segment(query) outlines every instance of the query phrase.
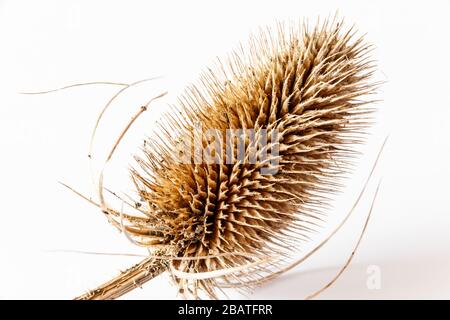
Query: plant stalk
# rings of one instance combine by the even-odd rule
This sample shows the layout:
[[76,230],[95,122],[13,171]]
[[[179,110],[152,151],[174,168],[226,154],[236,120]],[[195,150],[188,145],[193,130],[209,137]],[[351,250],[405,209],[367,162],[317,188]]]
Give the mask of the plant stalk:
[[145,283],[163,273],[167,268],[167,263],[164,259],[160,259],[152,257],[148,257],[109,281],[103,284],[95,289],[77,297],[73,300],[109,300],[116,299],[138,287],[140,287]]

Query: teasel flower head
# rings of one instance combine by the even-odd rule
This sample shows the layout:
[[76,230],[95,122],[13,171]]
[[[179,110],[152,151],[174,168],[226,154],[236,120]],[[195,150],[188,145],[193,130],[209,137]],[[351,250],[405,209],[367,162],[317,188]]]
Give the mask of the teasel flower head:
[[355,157],[357,145],[363,141],[374,110],[370,97],[378,86],[372,79],[375,67],[369,56],[371,46],[351,28],[344,28],[342,22],[326,20],[311,28],[304,24],[279,25],[275,30],[264,30],[251,38],[247,46],[233,52],[227,60],[204,72],[198,84],[189,87],[173,108],[165,113],[163,123],[145,143],[130,174],[140,200],[138,207],[139,215],[128,215],[106,208],[105,212],[113,224],[120,225],[132,241],[151,250],[152,254],[141,263],[123,273],[117,279],[79,298],[115,298],[164,271],[169,271],[181,292],[188,297],[199,297],[203,293],[215,299],[222,287],[251,287],[282,273],[311,237],[325,224],[332,195],[341,190],[343,177],[350,172],[350,164]]

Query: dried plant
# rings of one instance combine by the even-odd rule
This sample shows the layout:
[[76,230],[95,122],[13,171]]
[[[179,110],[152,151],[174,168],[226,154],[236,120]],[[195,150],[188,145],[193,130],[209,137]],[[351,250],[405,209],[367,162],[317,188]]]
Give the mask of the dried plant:
[[[99,180],[100,207],[111,223],[126,234],[136,244],[150,249],[150,255],[141,262],[100,287],[81,296],[76,299],[114,299],[166,271],[170,272],[182,295],[197,298],[203,293],[212,298],[218,298],[218,290],[225,287],[248,288],[278,276],[314,253],[323,243],[299,260],[292,260],[304,242],[324,223],[326,209],[330,202],[330,195],[340,190],[342,177],[350,171],[350,164],[356,153],[355,146],[363,141],[374,110],[368,97],[378,86],[372,79],[375,68],[368,55],[370,48],[362,38],[356,38],[353,28],[344,30],[342,22],[327,20],[311,29],[306,24],[279,26],[276,32],[266,30],[251,39],[247,48],[233,53],[226,63],[219,63],[218,67],[203,74],[200,85],[190,87],[180,99],[176,108],[165,114],[165,122],[155,137],[147,141],[130,176],[141,199],[134,208],[140,213],[128,214],[108,207],[103,196],[103,175]],[[134,120],[147,109],[148,104],[139,111],[119,138],[118,143]],[[229,142],[235,138],[243,144],[230,146]]]

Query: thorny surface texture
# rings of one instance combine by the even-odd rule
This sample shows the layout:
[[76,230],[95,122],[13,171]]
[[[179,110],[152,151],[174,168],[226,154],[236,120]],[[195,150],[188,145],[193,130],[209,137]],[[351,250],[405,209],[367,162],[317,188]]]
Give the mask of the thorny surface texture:
[[[311,30],[306,26],[280,26],[277,32],[263,31],[251,40],[248,49],[233,53],[228,62],[203,74],[199,85],[190,87],[173,110],[165,115],[165,120],[157,137],[145,142],[142,155],[136,158],[139,165],[131,174],[141,201],[137,207],[143,216],[122,215],[126,230],[136,243],[151,248],[165,249],[168,254],[167,263],[181,292],[197,297],[200,291],[214,298],[218,293],[217,289],[225,286],[246,287],[282,268],[309,238],[310,233],[321,225],[330,195],[340,189],[340,180],[350,169],[350,163],[355,154],[355,146],[362,141],[374,110],[366,105],[372,101],[367,96],[375,92],[376,86],[372,80],[374,65],[368,56],[370,47],[360,38],[355,38],[353,29],[343,29],[341,22],[323,22]],[[227,129],[266,129],[268,138],[268,161],[222,163],[179,163],[179,137],[194,139],[194,127],[199,122],[204,130],[217,128],[225,137]],[[202,149],[211,148],[219,158],[225,154],[225,144],[218,145],[210,138],[202,135]],[[217,275],[202,279],[187,276],[186,273],[217,272]],[[261,175],[261,168],[275,166],[275,174]],[[246,136],[245,154],[248,158],[253,150]],[[278,131],[278,141],[270,141],[273,130]],[[277,149],[279,153],[278,159],[273,159],[270,151]],[[120,219],[116,211],[111,221],[117,225]],[[186,257],[190,259],[174,260],[170,257]]]

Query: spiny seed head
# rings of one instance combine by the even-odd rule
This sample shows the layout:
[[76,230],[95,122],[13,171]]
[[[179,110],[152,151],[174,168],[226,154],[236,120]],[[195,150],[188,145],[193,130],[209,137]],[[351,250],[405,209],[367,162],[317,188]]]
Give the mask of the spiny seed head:
[[166,120],[157,137],[146,143],[142,155],[138,160],[140,167],[131,173],[142,202],[141,209],[147,216],[145,221],[128,219],[128,232],[143,245],[166,248],[173,256],[193,258],[182,260],[170,260],[172,270],[188,273],[218,272],[218,276],[201,279],[185,278],[175,275],[177,282],[184,291],[197,295],[197,288],[214,297],[216,288],[225,283],[245,286],[272,273],[285,263],[291,254],[299,249],[302,240],[308,240],[308,233],[321,223],[324,205],[330,204],[327,195],[339,190],[338,178],[348,171],[348,164],[355,150],[355,144],[361,141],[371,113],[366,95],[374,92],[375,86],[371,79],[374,68],[372,62],[367,60],[368,47],[361,38],[355,40],[352,30],[344,30],[341,23],[324,23],[309,31],[305,25],[297,27],[279,27],[277,32],[264,31],[250,41],[248,48],[232,54],[228,62],[203,74],[200,85],[190,87],[180,99],[177,108],[166,114]]

